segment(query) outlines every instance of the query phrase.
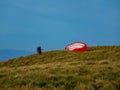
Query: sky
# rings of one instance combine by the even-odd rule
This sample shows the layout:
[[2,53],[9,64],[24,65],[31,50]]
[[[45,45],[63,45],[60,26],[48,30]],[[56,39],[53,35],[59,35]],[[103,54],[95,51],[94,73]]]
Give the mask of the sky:
[[45,50],[60,50],[64,49],[65,46],[73,42],[83,42],[90,46],[116,45],[120,45],[120,0],[0,0],[0,49],[6,49],[6,48],[22,50],[36,50],[37,47],[40,46]]

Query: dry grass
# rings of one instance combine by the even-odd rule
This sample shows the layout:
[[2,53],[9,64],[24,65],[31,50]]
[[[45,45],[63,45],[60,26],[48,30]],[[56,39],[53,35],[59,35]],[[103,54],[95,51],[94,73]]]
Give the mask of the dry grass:
[[102,46],[100,47],[89,47],[88,51],[83,53],[79,52],[80,53],[74,53],[66,51],[53,51],[45,52],[40,56],[36,54],[27,56],[28,57],[22,57],[4,62],[0,63],[0,89],[11,90],[120,90],[120,46]]

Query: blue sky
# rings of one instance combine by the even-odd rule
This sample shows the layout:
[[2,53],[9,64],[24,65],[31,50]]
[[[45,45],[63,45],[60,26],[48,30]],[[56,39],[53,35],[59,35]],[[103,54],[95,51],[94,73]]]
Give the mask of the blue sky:
[[86,43],[88,46],[113,45],[120,45],[120,0],[0,0],[0,49],[11,48],[11,49],[28,50],[36,50],[37,46],[41,45],[43,49],[48,50],[55,50],[64,49],[65,46],[70,43],[78,41]]

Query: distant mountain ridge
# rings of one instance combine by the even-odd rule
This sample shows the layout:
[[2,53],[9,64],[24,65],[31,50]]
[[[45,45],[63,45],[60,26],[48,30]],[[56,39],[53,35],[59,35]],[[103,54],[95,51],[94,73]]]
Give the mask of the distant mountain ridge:
[[0,49],[0,62],[3,61],[14,58],[17,58],[21,56],[25,56],[33,53],[32,51],[18,50],[12,49]]

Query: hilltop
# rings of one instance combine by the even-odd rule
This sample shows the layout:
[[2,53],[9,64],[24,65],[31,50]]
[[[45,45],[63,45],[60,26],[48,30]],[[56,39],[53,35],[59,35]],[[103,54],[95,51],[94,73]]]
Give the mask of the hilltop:
[[0,90],[2,89],[11,90],[120,90],[120,46],[98,46],[94,47],[89,47],[87,52],[81,52],[73,53],[68,51],[60,50],[44,52],[43,51],[42,55],[33,54],[28,56],[24,56],[17,58],[12,59],[4,62],[0,62]]

